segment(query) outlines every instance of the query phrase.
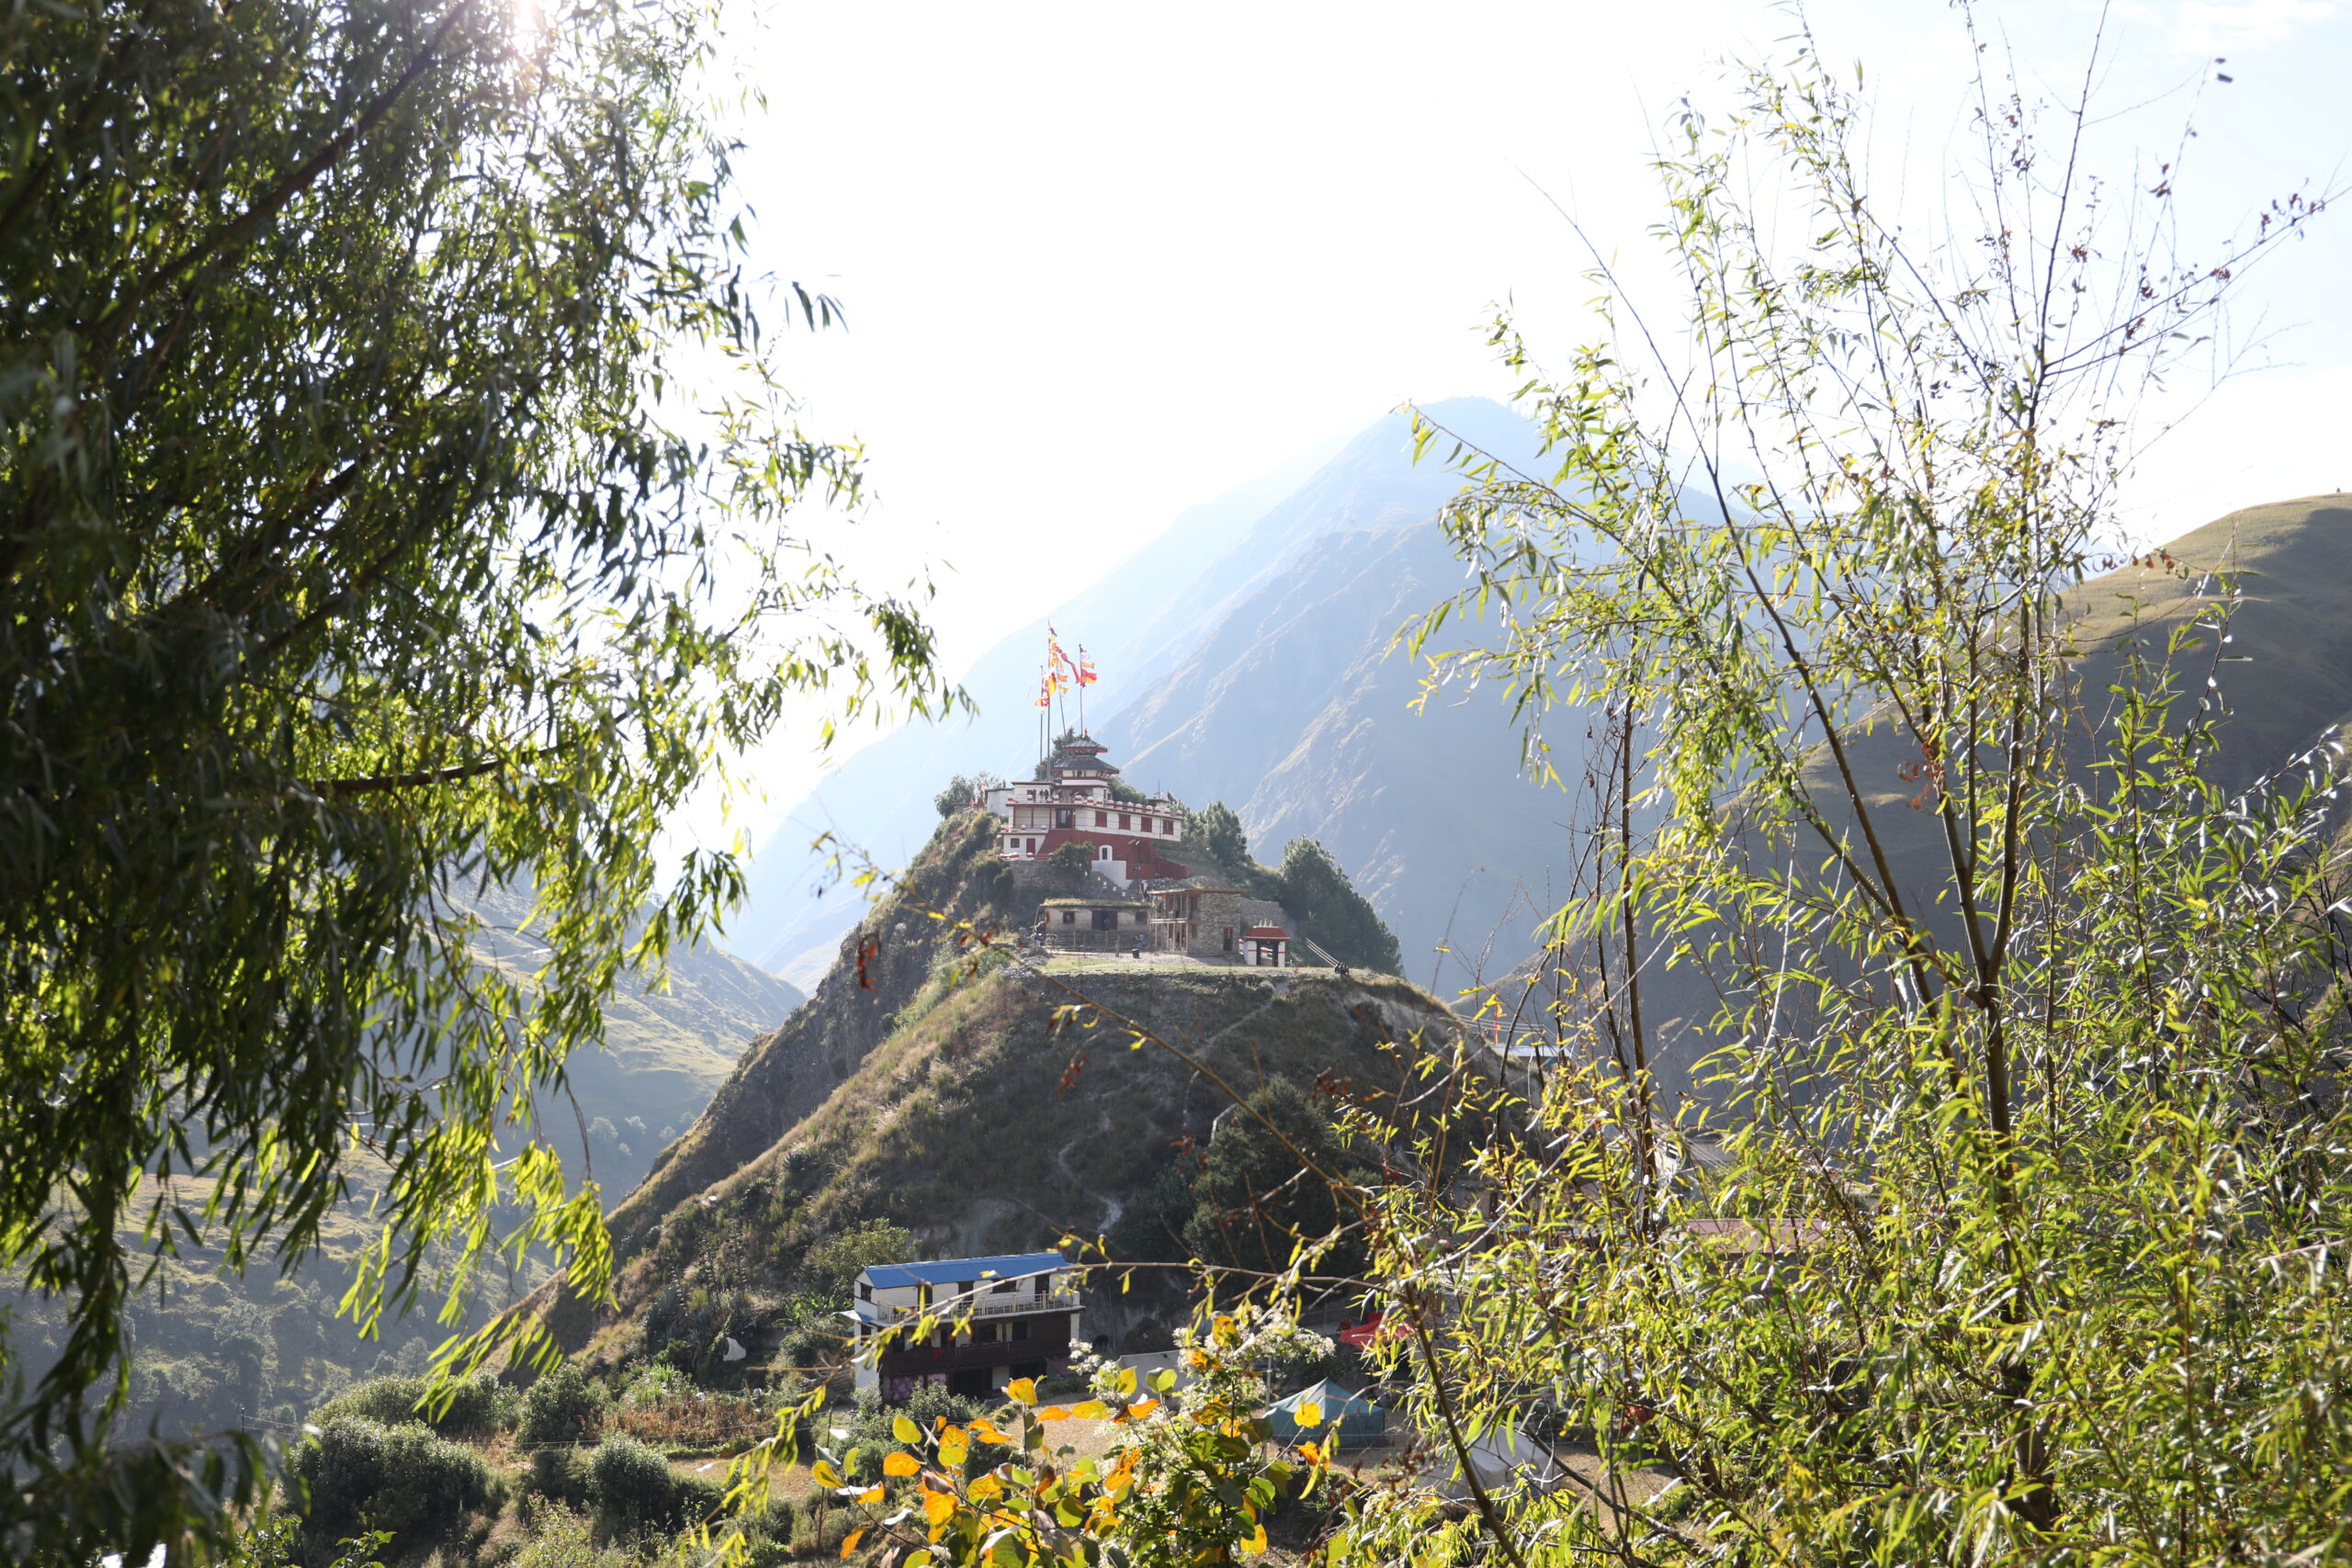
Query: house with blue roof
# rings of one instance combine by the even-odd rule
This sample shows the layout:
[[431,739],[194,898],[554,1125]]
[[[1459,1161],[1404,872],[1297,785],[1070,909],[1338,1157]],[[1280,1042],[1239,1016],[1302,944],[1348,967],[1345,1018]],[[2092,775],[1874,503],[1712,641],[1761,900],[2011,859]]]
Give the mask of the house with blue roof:
[[855,1338],[855,1387],[876,1390],[888,1403],[901,1403],[928,1384],[959,1394],[985,1398],[1014,1379],[1042,1377],[1067,1368],[1080,1335],[1082,1303],[1071,1268],[1057,1251],[869,1266],[858,1276],[854,1306],[846,1313]]

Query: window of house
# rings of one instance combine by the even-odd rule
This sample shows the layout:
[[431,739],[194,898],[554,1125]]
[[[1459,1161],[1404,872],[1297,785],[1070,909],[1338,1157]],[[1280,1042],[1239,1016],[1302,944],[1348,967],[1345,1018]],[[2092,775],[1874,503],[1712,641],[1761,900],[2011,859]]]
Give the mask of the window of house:
[[1235,932],[1232,927],[1222,928],[1222,945],[1223,951],[1230,953],[1235,951]]
[[1074,925],[1076,921],[1076,910],[1066,909],[1062,911],[1061,923],[1068,925]]
[[868,1301],[873,1300],[871,1284],[866,1281],[861,1280],[857,1288],[858,1300]]
[[1032,1325],[1027,1319],[1021,1319],[1011,1323],[1010,1327],[1012,1339],[1017,1341],[1028,1340],[1031,1337]]
[[1093,813],[1094,825],[1098,827],[1105,826],[1107,821],[1107,813],[1098,810]]
[[992,1293],[1001,1294],[1013,1292],[1017,1288],[1018,1282],[1017,1279],[1005,1279],[995,1283],[992,1288]]
[[1119,817],[1119,827],[1124,829],[1130,828],[1130,814],[1121,813]]

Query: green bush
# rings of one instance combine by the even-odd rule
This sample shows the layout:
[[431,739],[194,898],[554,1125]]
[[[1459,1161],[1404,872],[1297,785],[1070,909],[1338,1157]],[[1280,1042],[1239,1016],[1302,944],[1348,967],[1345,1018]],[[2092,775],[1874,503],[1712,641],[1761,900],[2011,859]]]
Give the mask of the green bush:
[[693,1393],[696,1387],[692,1379],[671,1364],[658,1362],[646,1365],[632,1376],[620,1396],[620,1404],[634,1408],[646,1408],[659,1405],[666,1401]]
[[595,1450],[590,1463],[591,1485],[600,1523],[608,1540],[677,1529],[685,1497],[667,1461],[658,1451],[635,1438],[617,1435],[606,1438]]
[[529,1488],[536,1495],[564,1506],[584,1510],[593,1502],[588,1456],[577,1449],[558,1446],[539,1449],[531,1455]]
[[831,1301],[846,1302],[860,1271],[873,1264],[903,1262],[913,1256],[914,1239],[910,1230],[877,1218],[833,1235],[810,1247],[802,1265],[803,1276]]
[[519,1403],[517,1395],[486,1373],[457,1384],[447,1407],[436,1419],[420,1408],[431,1382],[424,1377],[402,1375],[384,1376],[356,1385],[320,1407],[313,1419],[321,1423],[338,1415],[356,1416],[389,1427],[424,1421],[440,1437],[481,1440],[514,1424]]
[[630,1568],[635,1560],[625,1551],[612,1546],[597,1547],[588,1519],[568,1507],[557,1506],[540,1510],[530,1540],[504,1568]]
[[522,1400],[517,1437],[525,1447],[585,1442],[596,1437],[601,1430],[609,1400],[603,1387],[586,1377],[575,1364],[564,1363],[545,1375],[530,1387]]
[[469,1516],[491,1506],[501,1493],[495,1475],[474,1450],[438,1437],[420,1423],[391,1427],[354,1415],[336,1415],[294,1453],[287,1468],[294,1484],[293,1509],[302,1520],[302,1548],[308,1560],[334,1557],[338,1543],[371,1529],[390,1532],[395,1553],[410,1554],[456,1536]]

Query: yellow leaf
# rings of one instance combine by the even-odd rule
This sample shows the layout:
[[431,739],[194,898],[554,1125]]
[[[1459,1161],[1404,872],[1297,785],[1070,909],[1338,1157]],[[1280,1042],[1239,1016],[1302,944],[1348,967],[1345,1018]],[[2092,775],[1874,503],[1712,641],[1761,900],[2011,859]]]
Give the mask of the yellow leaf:
[[956,1499],[952,1493],[933,1491],[926,1487],[922,1495],[927,1521],[934,1525],[944,1524],[956,1512]]
[[1128,1419],[1140,1419],[1149,1415],[1159,1407],[1159,1402],[1156,1399],[1146,1399],[1128,1405],[1125,1413]]
[[856,1501],[861,1504],[872,1504],[883,1501],[885,1497],[885,1489],[882,1484],[877,1483],[857,1495]]
[[933,1553],[926,1548],[918,1548],[909,1554],[902,1562],[901,1568],[927,1568],[933,1560]]
[[938,1458],[941,1464],[951,1469],[963,1465],[968,1458],[968,1446],[963,1432],[951,1428],[949,1432],[943,1435],[938,1447]]
[[1263,1526],[1260,1524],[1254,1527],[1250,1535],[1245,1538],[1238,1543],[1239,1549],[1243,1553],[1250,1555],[1262,1554],[1268,1548],[1267,1535]]
[[973,1419],[969,1424],[970,1431],[989,1442],[1001,1444],[1010,1444],[1013,1439],[1000,1430],[983,1416]]
[[885,1457],[882,1466],[884,1475],[891,1477],[909,1477],[918,1474],[920,1468],[919,1463],[912,1455],[902,1452],[893,1452]]
[[1034,1379],[1015,1379],[1007,1385],[1006,1392],[1010,1398],[1024,1405],[1035,1405],[1036,1399],[1036,1388]]
[[1041,1421],[1057,1421],[1068,1418],[1071,1412],[1067,1408],[1057,1405],[1044,1407],[1037,1412],[1037,1418]]
[[1080,1418],[1102,1418],[1109,1416],[1109,1407],[1101,1400],[1088,1400],[1073,1407],[1070,1413],[1073,1416]]
[[1321,1425],[1325,1416],[1320,1403],[1316,1401],[1303,1402],[1295,1410],[1295,1424],[1302,1428],[1313,1428]]
[[862,1527],[853,1531],[844,1539],[840,1556],[845,1560],[851,1556],[858,1547],[866,1532],[865,1528]]
[[901,1414],[894,1417],[892,1429],[895,1437],[899,1442],[911,1445],[921,1441],[921,1430],[906,1415]]
[[820,1484],[830,1487],[835,1487],[844,1484],[840,1475],[827,1461],[819,1458],[811,1467],[811,1477]]

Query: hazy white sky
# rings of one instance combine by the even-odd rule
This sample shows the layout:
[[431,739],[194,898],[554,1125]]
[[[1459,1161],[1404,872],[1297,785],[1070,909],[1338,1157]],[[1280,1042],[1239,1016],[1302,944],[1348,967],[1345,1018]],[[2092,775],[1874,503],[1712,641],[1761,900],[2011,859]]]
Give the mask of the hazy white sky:
[[[1175,514],[1319,441],[1352,432],[1403,400],[1510,391],[1482,337],[1488,303],[1515,298],[1542,344],[1570,343],[1586,286],[1581,254],[1553,200],[1639,269],[1656,188],[1643,161],[1678,96],[1722,102],[1723,60],[1782,48],[1793,14],[1753,0],[1523,4],[939,4],[785,0],[738,39],[737,65],[768,100],[747,122],[743,166],[762,264],[840,298],[850,330],[789,343],[785,366],[813,430],[865,441],[877,502],[865,521],[828,541],[877,581],[901,578],[920,559],[946,563],[936,616],[953,668],[1088,581]],[[2192,238],[2226,231],[2272,193],[2339,184],[2352,169],[2341,85],[2352,62],[2352,5],[2344,0],[2120,0],[2107,7],[2099,157],[2122,176],[2134,152],[2168,158],[2185,119],[2199,131],[2181,187]],[[2229,383],[2151,463],[2134,502],[2144,534],[2160,537],[2249,502],[2352,486],[2351,207],[2250,278],[2237,328],[2267,330],[2267,371]],[[1806,10],[1828,59],[1867,66],[1878,164],[1911,203],[1931,197],[1962,150],[1969,55],[1956,13],[1936,0],[1836,0]],[[1981,29],[2016,52],[2029,87],[2070,96],[2081,79],[2101,9],[2079,0],[1993,1],[1978,10]],[[767,807],[738,817],[755,835],[814,775],[794,744],[763,761]]]

